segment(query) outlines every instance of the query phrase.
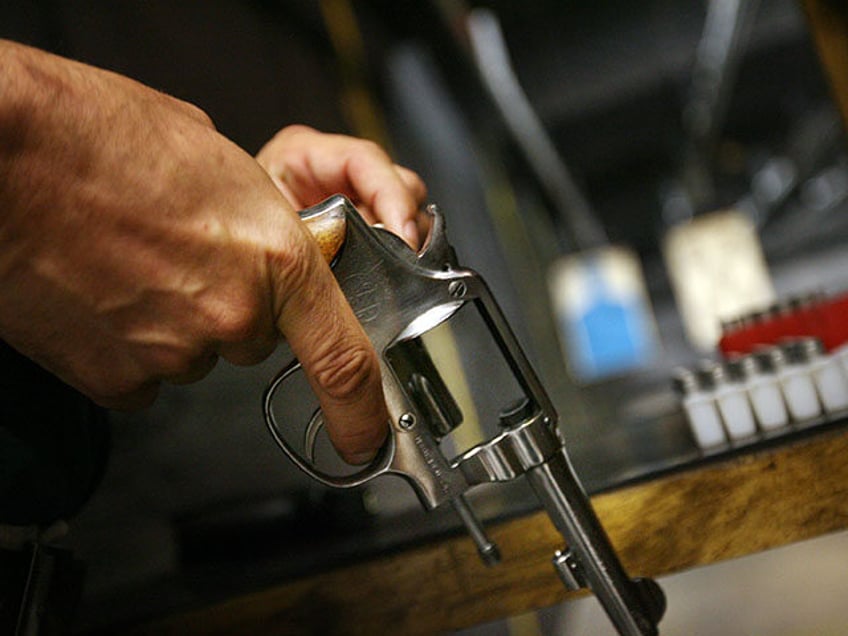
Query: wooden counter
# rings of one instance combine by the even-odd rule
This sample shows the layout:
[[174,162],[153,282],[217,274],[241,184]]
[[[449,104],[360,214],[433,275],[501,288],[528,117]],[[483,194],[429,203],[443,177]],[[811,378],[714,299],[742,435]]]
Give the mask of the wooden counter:
[[[539,513],[491,527],[493,538],[500,546],[505,561],[490,570],[481,565],[471,540],[463,536],[275,587],[128,630],[133,634],[428,634],[465,627],[551,605],[568,597],[548,560],[563,541],[544,514]],[[657,576],[785,545],[848,527],[848,431],[825,432],[789,445],[715,463],[594,497],[593,506],[630,574]]]
[[842,115],[843,124],[848,130],[848,7],[845,3],[834,0],[805,0],[801,3],[805,10],[815,45],[825,73],[830,83],[834,100]]

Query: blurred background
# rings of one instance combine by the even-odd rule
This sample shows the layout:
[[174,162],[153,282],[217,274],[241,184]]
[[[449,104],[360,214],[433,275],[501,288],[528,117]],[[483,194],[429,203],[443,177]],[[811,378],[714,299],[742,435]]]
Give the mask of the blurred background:
[[[793,0],[739,2],[670,0],[579,2],[568,0],[491,1],[211,0],[206,2],[45,0],[0,7],[0,35],[120,72],[204,108],[221,131],[252,154],[283,125],[295,123],[377,139],[398,161],[421,173],[444,214],[461,262],[485,276],[552,395],[576,472],[592,494],[775,442],[758,437],[702,449],[693,437],[672,384],[673,370],[713,355],[724,322],[790,298],[838,294],[848,287],[848,166],[843,128],[801,4]],[[113,626],[221,598],[460,531],[449,511],[423,512],[405,484],[388,480],[355,492],[329,492],[301,476],[281,455],[262,424],[260,393],[288,357],[285,350],[249,370],[220,364],[207,379],[190,387],[167,387],[149,411],[110,416],[111,450],[102,483],[74,521],[67,542],[88,565],[79,629]],[[848,547],[841,534],[663,580],[669,597],[668,634],[835,634],[848,632],[843,569]],[[478,627],[466,633],[602,634],[607,627],[582,600],[532,616]],[[453,334],[465,378],[482,416],[473,423],[482,437],[494,434],[497,424],[485,417],[494,393],[481,329],[458,327]],[[522,513],[537,507],[527,489],[519,485],[471,498],[486,521]],[[792,430],[785,439],[812,433]]]

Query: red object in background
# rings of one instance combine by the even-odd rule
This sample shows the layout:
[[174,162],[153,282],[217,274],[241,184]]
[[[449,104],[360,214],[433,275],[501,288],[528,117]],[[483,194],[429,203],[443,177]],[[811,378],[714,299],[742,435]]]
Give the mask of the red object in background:
[[723,329],[723,334],[718,346],[723,355],[749,353],[759,346],[776,344],[785,338],[812,337],[819,338],[828,352],[848,342],[848,293],[831,298],[817,297],[802,301],[795,299],[771,308],[767,311],[755,313],[726,324]]

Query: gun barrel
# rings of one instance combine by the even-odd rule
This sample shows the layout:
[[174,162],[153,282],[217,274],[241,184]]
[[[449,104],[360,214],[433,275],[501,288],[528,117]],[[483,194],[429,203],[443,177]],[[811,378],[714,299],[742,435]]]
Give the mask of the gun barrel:
[[665,598],[658,585],[649,579],[631,580],[624,570],[584,491],[577,480],[564,449],[543,463],[527,471],[526,475],[535,493],[546,509],[549,516],[568,544],[568,551],[556,559],[557,567],[566,570],[561,572],[564,581],[572,580],[579,585],[585,584],[593,591],[621,636],[645,636],[657,634],[657,624],[665,609]]

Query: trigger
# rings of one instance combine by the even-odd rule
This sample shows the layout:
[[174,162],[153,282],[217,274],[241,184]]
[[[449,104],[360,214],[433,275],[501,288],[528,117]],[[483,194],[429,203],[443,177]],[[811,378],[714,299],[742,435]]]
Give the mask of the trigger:
[[310,464],[315,465],[315,453],[317,441],[317,437],[324,425],[323,414],[320,408],[315,410],[304,433],[304,455]]

